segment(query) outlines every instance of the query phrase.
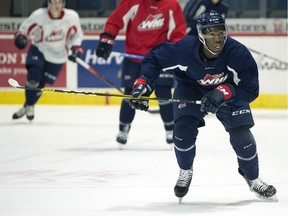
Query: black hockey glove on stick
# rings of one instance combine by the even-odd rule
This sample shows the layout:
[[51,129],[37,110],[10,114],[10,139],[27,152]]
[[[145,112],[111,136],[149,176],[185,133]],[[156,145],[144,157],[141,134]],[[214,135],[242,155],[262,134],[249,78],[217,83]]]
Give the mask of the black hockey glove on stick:
[[96,50],[96,55],[97,57],[101,57],[106,60],[108,59],[112,51],[113,46],[114,44],[115,36],[114,36],[109,33],[105,32],[101,34],[100,35],[100,42]]
[[[150,96],[150,95],[153,91],[153,90],[149,84],[148,85],[147,80],[145,77],[141,77],[137,79],[136,79],[134,83],[132,93],[131,91],[131,96],[134,98],[139,98],[142,96]],[[136,100],[130,99],[129,102],[129,106],[130,104],[131,108],[140,110],[147,111],[149,108],[149,101],[147,100]]]
[[201,103],[200,111],[203,112],[204,112],[216,113],[220,106],[232,101],[235,96],[235,91],[233,86],[229,84],[224,84],[219,86],[213,90],[209,92],[202,98]]
[[73,46],[71,49],[71,55],[68,56],[68,59],[73,62],[76,62],[76,59],[81,57],[83,53],[83,48],[80,46]]
[[28,38],[24,35],[23,34],[18,32],[19,33],[16,33],[14,41],[15,46],[19,49],[21,50],[25,48],[27,46],[28,42]]

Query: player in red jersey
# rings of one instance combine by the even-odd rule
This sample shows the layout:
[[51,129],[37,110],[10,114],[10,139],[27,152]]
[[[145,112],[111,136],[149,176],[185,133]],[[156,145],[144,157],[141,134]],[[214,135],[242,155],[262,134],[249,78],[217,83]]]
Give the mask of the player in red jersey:
[[[176,42],[181,39],[186,35],[186,24],[181,7],[177,0],[122,0],[106,22],[104,31],[100,36],[100,42],[96,50],[97,57],[101,57],[107,60],[113,48],[115,38],[118,34],[120,30],[125,30],[126,35],[125,48],[126,53],[144,56],[153,48],[162,42]],[[125,58],[123,62],[122,69],[121,85],[124,89],[124,94],[131,94],[133,83],[140,75],[140,60],[135,59]],[[123,100],[121,105],[120,116],[119,132],[116,139],[121,148],[127,141],[128,134],[135,115],[135,110],[130,107],[127,100]],[[172,93],[171,90],[174,83],[173,71],[162,71],[154,86],[156,97],[171,98]],[[160,114],[163,121],[166,132],[166,141],[169,145],[173,143],[172,135],[174,126],[173,115],[173,108],[171,103],[159,103],[160,109]]]

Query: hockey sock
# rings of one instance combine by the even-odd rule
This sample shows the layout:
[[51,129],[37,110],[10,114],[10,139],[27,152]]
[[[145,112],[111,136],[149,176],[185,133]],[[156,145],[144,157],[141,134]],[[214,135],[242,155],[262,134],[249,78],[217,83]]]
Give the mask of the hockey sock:
[[[29,105],[34,105],[40,96],[41,96],[42,92],[31,90],[25,90],[26,103],[24,104]],[[39,86],[39,82],[30,80],[31,81],[27,80],[26,83],[26,87],[31,88],[38,88]]]
[[[122,131],[126,131],[126,127],[128,124],[130,129],[130,125],[134,119],[135,113],[136,113],[135,109],[132,109],[129,104],[127,100],[123,99],[121,105],[120,111],[120,115],[119,119],[120,121],[119,130]],[[130,94],[132,90],[133,89],[125,89],[124,94]]]
[[181,169],[187,170],[192,168],[194,159],[196,152],[196,145],[195,145],[197,134],[198,136],[198,131],[197,126],[199,122],[195,117],[191,116],[183,116],[176,120],[174,131],[174,149],[178,164]]
[[229,130],[230,139],[230,142],[233,148],[237,155],[237,157],[239,168],[242,172],[243,176],[251,180],[258,178],[259,172],[258,153],[257,155],[256,143],[254,137],[251,132],[249,128],[245,126],[240,127]]
[[[162,120],[164,123],[165,130],[173,130],[174,126],[173,109],[173,105],[171,102],[167,102],[159,102],[160,113]],[[157,97],[162,98],[172,98],[171,87],[167,86],[162,86],[156,85],[155,88],[155,93]]]

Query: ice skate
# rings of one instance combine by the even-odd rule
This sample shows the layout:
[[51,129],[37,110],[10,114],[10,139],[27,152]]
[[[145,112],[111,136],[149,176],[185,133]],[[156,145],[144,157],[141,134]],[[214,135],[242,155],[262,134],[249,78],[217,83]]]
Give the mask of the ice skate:
[[126,132],[120,131],[117,136],[116,139],[116,140],[119,144],[119,149],[123,149],[124,146],[127,142],[128,136],[128,132]]
[[243,171],[239,168],[238,167],[238,172],[243,176],[249,187],[250,191],[254,192],[257,198],[271,202],[277,202],[278,200],[276,194],[277,191],[273,185],[269,185],[261,180],[260,178],[257,178],[253,180],[251,180],[245,177]]
[[18,119],[22,117],[26,114],[27,110],[26,112],[26,108],[24,105],[23,107],[18,110],[18,111],[13,114],[12,119]]
[[34,118],[34,107],[32,104],[31,106],[27,105],[26,108],[26,116],[28,120],[32,121]]
[[249,187],[250,191],[254,192],[257,198],[271,202],[277,202],[278,200],[276,194],[277,190],[276,189],[273,185],[269,185],[261,180],[260,178],[257,178],[253,180],[245,179]]
[[167,144],[173,144],[173,131],[171,130],[167,130],[166,133],[166,140]]
[[180,171],[178,179],[174,188],[174,192],[176,197],[178,197],[179,201],[179,204],[181,204],[182,200],[183,197],[188,193],[190,184],[192,179],[193,172],[192,168],[191,170],[186,170],[180,169]]

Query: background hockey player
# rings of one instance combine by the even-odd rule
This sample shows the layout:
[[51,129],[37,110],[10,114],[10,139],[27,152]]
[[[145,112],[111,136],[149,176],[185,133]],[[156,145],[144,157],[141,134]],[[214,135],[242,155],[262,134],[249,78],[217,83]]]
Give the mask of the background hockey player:
[[187,34],[190,35],[194,35],[198,36],[196,25],[198,19],[202,13],[212,11],[210,10],[216,11],[221,14],[223,18],[225,18],[227,14],[229,9],[227,4],[222,2],[222,0],[189,0],[185,6],[183,10],[183,11],[187,26]]
[[[160,43],[166,41],[175,42],[182,38],[186,35],[186,26],[181,7],[177,0],[122,0],[108,19],[105,25],[104,31],[100,36],[100,42],[97,48],[96,53],[97,57],[108,58],[112,50],[115,38],[121,29],[126,29],[125,51],[130,54],[134,54],[144,56],[147,52]],[[123,62],[121,84],[126,95],[131,93],[134,80],[140,76],[140,60],[125,58]],[[120,115],[119,132],[116,139],[120,144],[120,147],[126,144],[129,131],[135,115],[135,110],[130,107],[127,100],[122,100]],[[173,118],[173,107],[171,103],[159,103],[160,107],[160,114],[163,121],[166,132],[166,140],[169,145],[173,142],[172,135],[174,125]],[[171,97],[171,88],[173,87],[174,81],[172,72],[160,73],[160,77],[155,81],[155,93],[157,97]]]
[[[143,94],[147,96],[150,95],[150,88],[159,73],[159,69],[175,68],[175,78],[178,84],[174,92],[174,98],[179,99],[192,100],[201,100],[201,105],[189,103],[174,103],[174,115],[175,119],[174,138],[174,148],[180,171],[179,177],[174,189],[175,195],[181,200],[188,192],[193,173],[193,163],[196,151],[196,140],[198,133],[198,128],[205,125],[204,118],[209,113],[215,114],[229,135],[230,142],[236,154],[239,168],[238,171],[244,178],[248,184],[251,191],[255,192],[258,197],[271,201],[276,201],[276,189],[271,185],[264,183],[259,177],[259,166],[256,142],[249,128],[254,127],[254,122],[249,104],[257,98],[259,93],[258,72],[256,63],[249,51],[243,44],[227,36],[225,21],[219,13],[215,12],[209,12],[201,15],[198,21],[197,26],[199,37],[187,36],[175,44],[169,43],[163,43],[148,53],[142,63],[141,77],[136,80],[133,87],[132,96],[136,98]],[[133,108],[145,110],[148,109],[148,101],[129,100]],[[218,145],[212,139],[210,145]]]
[[[69,60],[73,61],[82,54],[81,44],[83,35],[78,14],[74,11],[69,9],[64,9],[65,4],[65,0],[48,0],[48,8],[40,8],[33,12],[23,23],[15,36],[15,46],[19,49],[24,49],[28,44],[28,40],[31,39],[31,45],[29,49],[26,61],[27,76],[26,83],[26,87],[31,88],[43,88],[46,83],[53,84],[57,78],[63,65],[67,60],[69,48],[71,48],[71,55],[69,56]],[[41,92],[30,90],[25,90],[25,102],[23,107],[12,116],[13,119],[19,119],[25,115],[30,120],[34,120],[34,106],[35,104],[41,96]]]

